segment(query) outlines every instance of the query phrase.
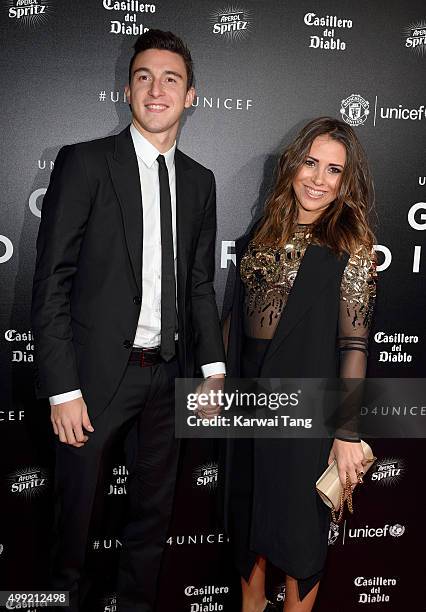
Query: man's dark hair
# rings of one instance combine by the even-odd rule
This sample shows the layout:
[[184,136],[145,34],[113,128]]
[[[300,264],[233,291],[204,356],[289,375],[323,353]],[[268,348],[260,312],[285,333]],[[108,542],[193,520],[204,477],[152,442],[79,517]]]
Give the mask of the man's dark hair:
[[185,64],[187,75],[187,90],[193,85],[194,79],[192,58],[188,48],[181,38],[169,31],[164,31],[156,29],[152,29],[139,36],[133,47],[134,53],[130,61],[129,68],[129,84],[131,83],[132,73],[132,69],[135,58],[140,52],[152,49],[157,49],[170,51],[178,54],[182,57]]

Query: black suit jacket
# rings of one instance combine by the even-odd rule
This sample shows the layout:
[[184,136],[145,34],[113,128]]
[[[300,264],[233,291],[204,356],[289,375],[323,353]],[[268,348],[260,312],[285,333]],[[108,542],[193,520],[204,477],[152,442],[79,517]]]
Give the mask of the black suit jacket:
[[[340,300],[340,286],[343,272],[349,258],[348,254],[338,256],[325,246],[309,244],[305,253],[284,310],[264,358],[261,371],[261,377],[316,378],[338,376],[339,360],[337,342],[337,334]],[[244,288],[239,271],[241,260],[255,232],[257,223],[248,233],[238,239],[235,244],[236,262],[236,278],[234,283],[233,296],[229,314],[231,314],[227,356],[227,376],[239,377],[242,349]]]
[[[252,478],[253,491],[250,547],[266,557],[275,565],[297,578],[309,577],[321,570],[325,562],[330,512],[316,492],[315,482],[326,467],[332,440],[319,438],[271,439],[254,439],[253,448],[254,456]],[[339,362],[337,341],[341,280],[349,255],[336,256],[328,247],[310,244],[307,248],[273,337],[268,346],[260,368],[259,378],[334,378],[338,376]],[[231,308],[227,358],[227,376],[237,378],[241,375],[241,360],[243,348],[243,326],[244,286],[239,272],[241,260],[254,233],[254,229],[236,241],[236,277]],[[232,475],[235,440],[229,439],[222,448],[222,484],[219,502],[225,524],[228,529],[230,499],[236,474]],[[321,396],[316,404],[321,405]]]
[[[118,135],[64,147],[59,152],[43,204],[40,227],[37,242],[37,260],[33,286],[32,325],[35,338],[37,397],[45,397],[81,388],[91,416],[105,408],[118,386],[126,366],[136,330],[142,297],[142,275],[143,223],[141,193],[138,165],[129,126]],[[223,348],[213,285],[216,224],[215,184],[213,173],[176,149],[175,157],[177,234],[177,292],[179,339],[179,356],[182,375],[193,376],[197,365],[224,360]]]

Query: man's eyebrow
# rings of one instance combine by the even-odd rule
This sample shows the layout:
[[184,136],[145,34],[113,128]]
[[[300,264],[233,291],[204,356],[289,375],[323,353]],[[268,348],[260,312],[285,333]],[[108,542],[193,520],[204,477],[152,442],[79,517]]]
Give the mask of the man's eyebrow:
[[140,68],[136,68],[133,72],[133,76],[134,75],[139,72],[149,72],[150,74],[150,70],[148,68],[144,67],[138,67]]
[[183,79],[183,76],[179,73],[175,71],[170,70],[166,70],[164,74],[176,76],[177,78],[182,79]]
[[[149,68],[145,67],[140,67],[136,69],[135,69],[133,73],[133,75],[137,74],[139,72],[146,72],[150,74],[152,74],[151,70]],[[183,76],[179,73],[175,71],[171,70],[167,70],[163,73],[167,75],[172,75],[180,79],[183,79]]]
[[[343,168],[344,167],[340,164],[336,163],[330,163],[327,165],[336,166]],[[309,158],[316,162],[319,162],[319,160],[310,155],[308,155],[308,159]]]

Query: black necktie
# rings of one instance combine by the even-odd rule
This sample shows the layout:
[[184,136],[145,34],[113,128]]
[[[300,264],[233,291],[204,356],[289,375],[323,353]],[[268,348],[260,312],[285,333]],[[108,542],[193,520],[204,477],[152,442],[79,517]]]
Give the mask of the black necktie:
[[161,342],[160,354],[162,358],[167,361],[171,360],[175,354],[176,305],[176,292],[174,260],[171,203],[171,199],[168,172],[164,156],[160,154],[157,158],[159,166],[160,204],[161,236]]

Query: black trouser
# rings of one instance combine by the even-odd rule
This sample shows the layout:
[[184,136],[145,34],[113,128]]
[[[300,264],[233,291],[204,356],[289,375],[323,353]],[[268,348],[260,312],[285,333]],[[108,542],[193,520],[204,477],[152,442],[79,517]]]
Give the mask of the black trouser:
[[115,396],[105,411],[91,421],[95,431],[89,434],[89,440],[83,447],[77,448],[57,442],[55,483],[56,503],[55,530],[52,560],[51,589],[70,590],[70,609],[74,612],[78,610],[84,596],[81,587],[89,528],[97,486],[109,448],[132,425],[130,444],[126,445],[127,464],[129,471],[127,488],[130,514],[124,530],[118,580],[118,611],[123,612],[151,612],[154,608],[159,570],[171,514],[178,455],[178,443],[174,437],[174,379],[179,375],[177,358],[170,362],[142,368],[136,364],[129,364]]

